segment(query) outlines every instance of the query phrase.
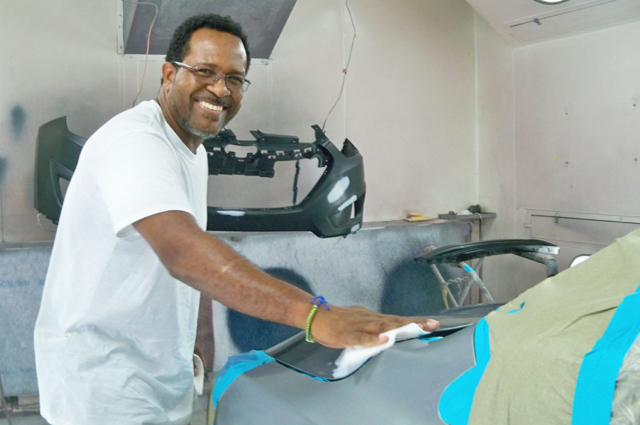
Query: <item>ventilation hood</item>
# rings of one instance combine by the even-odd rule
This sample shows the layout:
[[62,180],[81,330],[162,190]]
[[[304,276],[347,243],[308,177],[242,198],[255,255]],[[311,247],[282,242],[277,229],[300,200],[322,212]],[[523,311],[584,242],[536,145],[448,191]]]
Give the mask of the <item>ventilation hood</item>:
[[297,0],[146,0],[138,2],[126,0],[118,0],[119,33],[118,38],[118,53],[129,55],[146,54],[149,29],[153,21],[149,49],[149,53],[155,55],[165,55],[173,32],[183,21],[196,14],[213,13],[230,17],[242,25],[248,35],[252,58],[261,59],[268,59]]
[[467,0],[477,13],[488,22],[505,41],[513,47],[520,46],[596,30],[640,20],[640,0],[569,0],[555,4],[545,4],[532,0]]

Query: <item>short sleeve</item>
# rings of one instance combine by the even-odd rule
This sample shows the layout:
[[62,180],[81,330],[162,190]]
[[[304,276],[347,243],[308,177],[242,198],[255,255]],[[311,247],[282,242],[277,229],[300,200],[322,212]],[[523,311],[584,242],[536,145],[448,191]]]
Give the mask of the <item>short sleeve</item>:
[[183,211],[194,215],[187,191],[184,172],[176,153],[169,142],[154,134],[134,133],[114,141],[108,148],[101,152],[102,158],[98,159],[99,166],[94,170],[94,174],[111,218],[114,233],[120,237],[128,235],[133,232],[132,224],[144,218],[161,212],[173,210]]

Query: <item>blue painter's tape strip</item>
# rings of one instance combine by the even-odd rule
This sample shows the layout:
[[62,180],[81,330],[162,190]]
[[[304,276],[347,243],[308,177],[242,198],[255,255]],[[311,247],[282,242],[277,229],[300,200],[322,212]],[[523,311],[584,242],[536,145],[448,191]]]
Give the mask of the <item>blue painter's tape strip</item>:
[[276,360],[262,351],[251,350],[253,351],[231,356],[216,377],[212,394],[212,399],[214,407],[216,407],[219,399],[223,393],[234,380],[242,374],[264,364],[274,361]]
[[519,308],[515,309],[505,313],[506,314],[510,314],[519,312],[524,307],[525,303],[526,302],[522,302]]
[[625,297],[617,309],[603,335],[596,343],[591,351],[585,355],[578,375],[574,397],[572,416],[572,425],[578,425],[609,424],[616,380],[626,354],[640,333],[640,286],[635,293]]
[[432,336],[429,334],[428,334],[418,337],[419,340],[427,342],[432,342],[440,340],[444,338],[440,336]]
[[450,425],[465,425],[468,423],[476,389],[490,359],[489,328],[485,318],[480,320],[476,326],[474,337],[474,342],[476,357],[476,365],[467,371],[451,383],[445,390],[439,402],[439,413],[444,422]]

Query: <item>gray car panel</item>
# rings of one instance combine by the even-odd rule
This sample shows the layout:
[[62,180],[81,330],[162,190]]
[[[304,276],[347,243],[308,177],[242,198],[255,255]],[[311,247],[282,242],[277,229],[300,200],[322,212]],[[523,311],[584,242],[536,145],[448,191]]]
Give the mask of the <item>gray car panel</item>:
[[440,425],[444,424],[438,412],[438,403],[443,392],[452,381],[475,365],[474,338],[475,323],[438,341],[426,341],[417,339],[401,342],[372,358],[351,376],[341,380],[329,382],[319,380],[277,362],[268,363],[243,374],[229,386],[219,401],[215,421],[215,425],[254,424],[268,425],[283,424],[315,424],[319,425],[360,423],[373,424],[415,424]]

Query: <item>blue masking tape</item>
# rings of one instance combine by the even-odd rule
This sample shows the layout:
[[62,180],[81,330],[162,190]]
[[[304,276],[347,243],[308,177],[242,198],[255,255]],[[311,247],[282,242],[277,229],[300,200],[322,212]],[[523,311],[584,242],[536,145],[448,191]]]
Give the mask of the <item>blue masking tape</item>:
[[427,342],[439,341],[440,340],[444,338],[440,336],[432,336],[429,334],[428,334],[418,337],[419,340]]
[[468,423],[476,389],[490,359],[489,328],[485,318],[480,320],[476,326],[474,337],[474,342],[476,357],[476,365],[464,373],[450,384],[445,390],[439,402],[439,413],[444,422],[450,425],[465,425]]
[[628,295],[618,307],[603,335],[596,343],[591,351],[585,355],[578,375],[574,397],[572,416],[572,425],[609,424],[616,380],[626,354],[640,333],[640,286],[634,294]]
[[519,312],[524,307],[525,303],[526,302],[522,302],[519,308],[515,309],[505,313],[506,314],[510,314]]
[[231,356],[216,377],[212,394],[212,399],[214,407],[216,407],[219,399],[228,386],[232,384],[234,380],[242,374],[264,364],[274,361],[276,360],[262,351],[251,350],[253,351]]

